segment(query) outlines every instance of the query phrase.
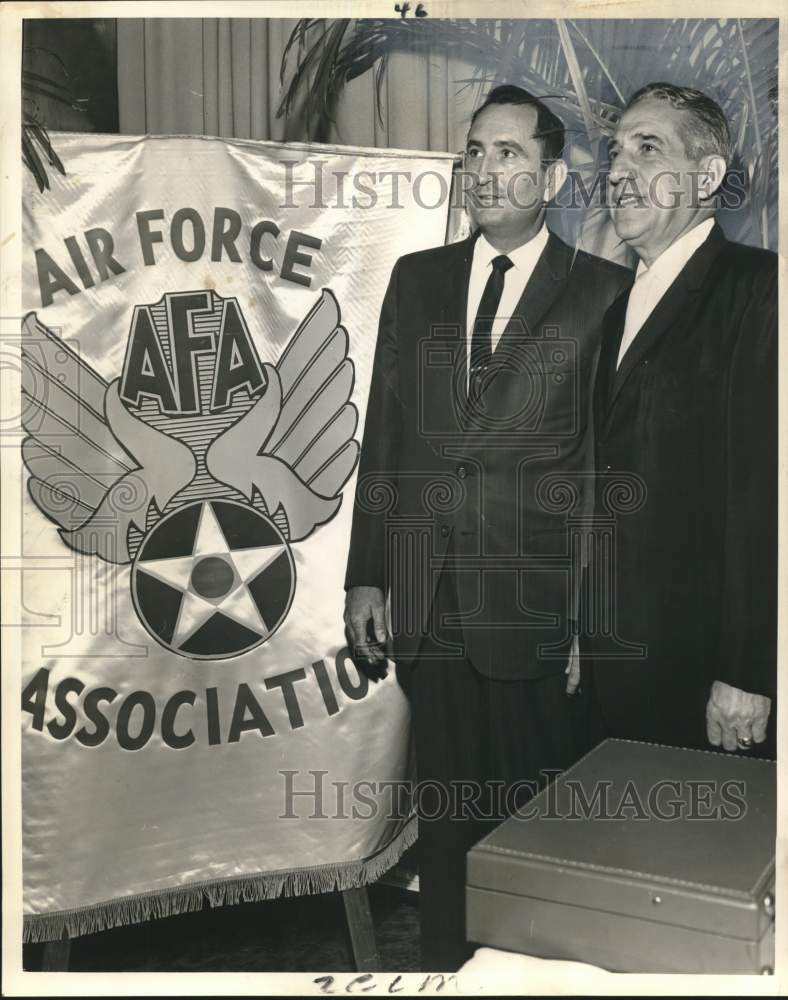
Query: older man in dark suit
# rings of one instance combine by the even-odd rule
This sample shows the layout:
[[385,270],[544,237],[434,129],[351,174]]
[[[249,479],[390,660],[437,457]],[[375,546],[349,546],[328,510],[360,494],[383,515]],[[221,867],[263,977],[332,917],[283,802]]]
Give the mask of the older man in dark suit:
[[384,659],[386,591],[391,596],[394,658],[413,705],[418,777],[423,794],[418,801],[422,964],[425,969],[455,969],[468,954],[464,938],[465,852],[508,810],[537,786],[541,772],[568,767],[580,753],[579,719],[584,695],[566,696],[576,683],[567,670],[571,583],[563,511],[545,487],[545,474],[560,473],[580,481],[589,459],[584,443],[590,374],[604,311],[631,279],[631,271],[568,247],[545,227],[545,206],[565,180],[562,124],[545,105],[518,87],[495,89],[473,117],[464,158],[470,180],[469,210],[479,229],[465,241],[402,257],[395,266],[383,305],[365,427],[347,573],[346,621],[356,647],[373,659]]
[[617,511],[615,592],[598,594],[589,606],[604,607],[612,629],[591,626],[583,647],[593,661],[595,698],[606,734],[701,748],[710,744],[744,752],[769,738],[773,750],[776,683],[777,398],[777,259],[774,253],[729,242],[714,218],[717,197],[732,155],[727,121],[715,102],[697,91],[657,82],[632,96],[610,144],[612,217],[617,232],[641,258],[633,288],[615,303],[607,315],[594,393],[594,421],[601,513],[616,477],[635,477],[627,487],[642,494],[630,512]]

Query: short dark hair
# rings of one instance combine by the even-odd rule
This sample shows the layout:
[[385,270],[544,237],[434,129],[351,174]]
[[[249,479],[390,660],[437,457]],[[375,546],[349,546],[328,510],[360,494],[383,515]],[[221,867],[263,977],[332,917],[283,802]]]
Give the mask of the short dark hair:
[[639,89],[627,102],[625,110],[629,109],[639,101],[647,97],[652,97],[665,101],[678,110],[686,112],[685,120],[680,130],[687,156],[696,160],[706,155],[720,155],[730,164],[732,156],[732,146],[729,126],[724,113],[718,103],[699,90],[663,82],[653,82]]
[[507,84],[495,87],[489,92],[484,101],[474,112],[471,118],[471,127],[482,111],[492,105],[524,105],[536,108],[537,118],[534,136],[541,141],[543,161],[550,162],[559,159],[562,155],[565,139],[564,124],[547,106],[544,102],[519,86]]

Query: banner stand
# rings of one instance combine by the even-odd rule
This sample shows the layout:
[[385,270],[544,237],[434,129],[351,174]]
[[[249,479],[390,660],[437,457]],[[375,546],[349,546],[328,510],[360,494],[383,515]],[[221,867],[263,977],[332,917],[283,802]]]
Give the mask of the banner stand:
[[[356,971],[363,972],[379,971],[380,963],[366,885],[357,888],[341,890]],[[71,939],[65,937],[59,940],[45,942],[43,950],[42,971],[68,971],[71,947]]]

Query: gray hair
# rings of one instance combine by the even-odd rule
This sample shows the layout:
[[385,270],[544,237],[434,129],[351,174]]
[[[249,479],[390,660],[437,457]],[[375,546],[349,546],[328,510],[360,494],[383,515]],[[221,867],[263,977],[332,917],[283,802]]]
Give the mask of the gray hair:
[[695,160],[707,155],[718,155],[724,158],[727,165],[731,162],[733,150],[728,122],[722,109],[714,100],[698,90],[662,82],[655,82],[642,87],[627,102],[625,110],[629,109],[639,101],[647,97],[651,97],[668,102],[672,107],[687,113],[680,129],[687,156]]

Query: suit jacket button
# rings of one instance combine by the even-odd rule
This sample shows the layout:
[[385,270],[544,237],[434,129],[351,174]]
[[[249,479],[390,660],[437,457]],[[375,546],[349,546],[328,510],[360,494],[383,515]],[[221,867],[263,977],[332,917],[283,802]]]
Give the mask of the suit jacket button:
[[457,474],[460,479],[464,479],[468,474],[468,470],[464,465],[460,465],[457,469]]
[[450,530],[448,526],[447,525],[443,525],[440,530],[440,535],[444,538],[448,537]]

